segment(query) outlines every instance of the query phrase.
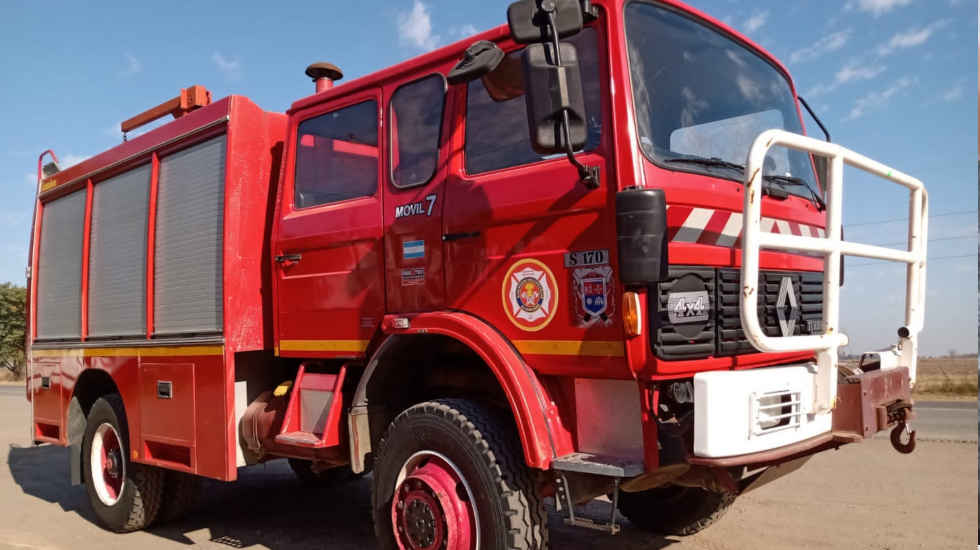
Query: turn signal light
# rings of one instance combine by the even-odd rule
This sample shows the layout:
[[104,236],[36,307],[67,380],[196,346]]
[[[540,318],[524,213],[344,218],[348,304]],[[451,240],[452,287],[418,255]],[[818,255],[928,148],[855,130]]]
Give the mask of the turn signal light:
[[634,337],[640,335],[642,324],[639,294],[635,292],[626,292],[623,296],[623,318],[624,326],[627,337]]

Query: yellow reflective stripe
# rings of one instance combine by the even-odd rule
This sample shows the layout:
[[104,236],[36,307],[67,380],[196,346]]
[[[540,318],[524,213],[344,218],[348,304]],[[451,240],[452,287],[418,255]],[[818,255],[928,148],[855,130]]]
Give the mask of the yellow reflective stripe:
[[58,184],[57,180],[53,180],[45,181],[42,180],[41,187],[41,192],[45,192],[57,186]]
[[370,340],[281,340],[279,344],[279,352],[290,351],[296,352],[301,351],[342,352],[354,352],[363,353],[367,348]]
[[539,355],[582,356],[615,357],[624,357],[624,342],[620,341],[538,340],[514,340],[514,345],[522,354]]
[[176,346],[174,347],[136,347],[102,348],[54,349],[40,349],[32,350],[32,357],[158,357],[181,356],[219,356],[224,354],[224,346]]

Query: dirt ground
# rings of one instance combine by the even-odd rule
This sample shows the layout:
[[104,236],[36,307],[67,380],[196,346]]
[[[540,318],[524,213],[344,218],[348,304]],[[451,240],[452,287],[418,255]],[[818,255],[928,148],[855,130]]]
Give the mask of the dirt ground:
[[[977,446],[974,434],[971,442],[920,441],[915,454],[901,455],[892,450],[887,440],[876,439],[816,456],[799,471],[741,497],[722,521],[699,534],[684,538],[658,536],[639,531],[627,523],[622,534],[616,537],[564,526],[558,514],[551,513],[552,547],[557,550],[616,549],[634,550],[668,548],[672,550],[783,549],[789,548],[936,549],[973,548],[977,518]],[[107,532],[95,525],[84,488],[67,484],[67,450],[56,447],[23,447],[27,440],[28,408],[19,391],[0,391],[0,477],[0,549],[88,550],[265,548],[274,550],[325,549],[366,550],[377,548],[371,532],[369,478],[333,489],[312,489],[299,484],[282,461],[242,470],[238,483],[207,482],[201,504],[186,520],[123,536]],[[971,426],[974,409],[960,404],[942,411]],[[608,517],[609,503],[594,502],[584,513],[596,519]]]

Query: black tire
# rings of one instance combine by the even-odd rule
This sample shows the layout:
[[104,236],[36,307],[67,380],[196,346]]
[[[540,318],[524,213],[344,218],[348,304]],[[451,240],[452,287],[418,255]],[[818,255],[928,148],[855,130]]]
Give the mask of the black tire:
[[420,451],[436,452],[451,460],[472,490],[479,519],[479,533],[482,548],[492,550],[540,550],[548,547],[547,518],[542,499],[536,492],[531,470],[526,466],[516,430],[508,420],[475,403],[460,399],[441,399],[415,405],[399,414],[390,425],[379,443],[375,459],[372,493],[372,509],[376,535],[382,548],[388,550],[397,548],[392,526],[391,510],[396,479],[400,470],[413,455]]
[[[109,530],[120,532],[129,532],[147,527],[155,520],[160,509],[163,490],[163,470],[131,462],[128,435],[128,427],[121,397],[117,394],[110,394],[96,400],[89,413],[82,445],[83,474],[89,499],[99,523]],[[98,430],[105,423],[113,428],[120,440],[123,485],[115,503],[107,504],[101,500],[94,485],[91,461],[91,449]]]
[[312,468],[312,462],[308,460],[289,458],[288,462],[296,477],[305,485],[313,487],[325,487],[338,486],[360,478],[364,474],[355,474],[350,468],[345,466],[332,468],[318,472],[314,472]]
[[636,526],[645,530],[663,534],[682,535],[690,535],[702,530],[721,518],[735,500],[735,495],[731,493],[717,493],[698,488],[671,485],[635,493],[621,492],[618,504],[619,511]]
[[197,476],[187,473],[168,470],[165,474],[161,507],[157,517],[156,523],[165,523],[178,520],[186,515],[189,510],[193,507],[199,495],[201,479]]

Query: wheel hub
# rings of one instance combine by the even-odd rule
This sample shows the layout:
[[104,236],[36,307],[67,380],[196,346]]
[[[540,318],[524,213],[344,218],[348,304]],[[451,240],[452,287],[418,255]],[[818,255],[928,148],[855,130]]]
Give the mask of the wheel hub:
[[404,479],[396,488],[392,504],[392,523],[400,550],[472,550],[475,542],[474,534],[475,518],[466,490],[461,490],[461,481],[454,468],[437,458],[430,457],[408,470]]

